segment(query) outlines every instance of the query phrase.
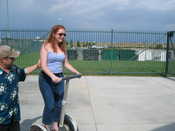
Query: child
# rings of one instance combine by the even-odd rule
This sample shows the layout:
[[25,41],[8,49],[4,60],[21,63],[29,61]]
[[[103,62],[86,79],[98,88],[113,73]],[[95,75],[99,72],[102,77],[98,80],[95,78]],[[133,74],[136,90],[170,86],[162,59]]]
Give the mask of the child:
[[28,74],[37,69],[40,67],[40,61],[38,61],[38,63],[29,67],[27,67],[24,69],[20,68],[13,64],[15,60],[20,54],[20,52],[15,50],[10,47],[6,45],[1,45],[0,48],[0,131],[20,131],[20,122],[19,124],[20,118],[20,110],[18,96],[18,82],[23,81],[25,80],[26,76],[26,74]]

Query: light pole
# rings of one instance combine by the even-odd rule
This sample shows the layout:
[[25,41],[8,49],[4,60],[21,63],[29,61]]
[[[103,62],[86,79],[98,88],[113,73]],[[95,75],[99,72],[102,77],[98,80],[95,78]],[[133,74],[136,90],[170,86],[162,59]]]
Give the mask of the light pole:
[[6,27],[8,31],[9,29],[9,4],[8,0],[6,0],[6,12],[7,20],[7,24]]
[[6,44],[8,44],[8,40],[10,36],[9,33],[9,27],[10,29],[9,24],[9,4],[8,0],[6,0],[6,15],[7,19],[5,20],[7,20],[6,27]]

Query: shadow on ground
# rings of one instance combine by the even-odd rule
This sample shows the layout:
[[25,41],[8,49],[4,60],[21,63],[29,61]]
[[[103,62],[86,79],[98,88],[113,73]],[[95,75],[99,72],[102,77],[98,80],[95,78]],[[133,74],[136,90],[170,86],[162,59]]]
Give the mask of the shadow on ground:
[[36,117],[32,119],[27,119],[23,120],[20,126],[21,127],[21,131],[29,131],[31,125],[37,121],[37,120],[41,118],[41,116],[37,116],[39,117]]
[[175,77],[167,77],[167,79],[169,79],[175,81]]
[[166,125],[152,130],[153,131],[175,131],[175,123],[171,123],[173,124]]

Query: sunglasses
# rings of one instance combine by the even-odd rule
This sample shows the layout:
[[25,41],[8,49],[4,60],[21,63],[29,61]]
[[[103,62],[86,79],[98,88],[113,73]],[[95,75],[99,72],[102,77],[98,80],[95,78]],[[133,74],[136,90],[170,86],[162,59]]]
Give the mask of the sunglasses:
[[57,35],[62,36],[64,36],[65,38],[66,34],[64,33],[60,33]]
[[3,58],[8,59],[15,60],[17,58],[11,57],[5,57]]

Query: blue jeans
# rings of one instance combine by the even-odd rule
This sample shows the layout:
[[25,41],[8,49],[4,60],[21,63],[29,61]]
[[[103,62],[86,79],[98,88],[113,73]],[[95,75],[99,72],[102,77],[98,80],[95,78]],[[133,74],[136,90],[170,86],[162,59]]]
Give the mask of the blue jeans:
[[[51,78],[48,76],[43,72],[41,72],[39,76],[39,85],[40,89],[44,102],[45,106],[44,107],[42,120],[43,124],[44,124],[48,125],[53,123],[54,122],[59,122],[60,118],[62,103],[63,98],[64,94],[64,81],[62,81],[56,84],[52,82]],[[61,73],[57,73],[59,74],[54,74],[59,77],[63,77],[63,74]]]

